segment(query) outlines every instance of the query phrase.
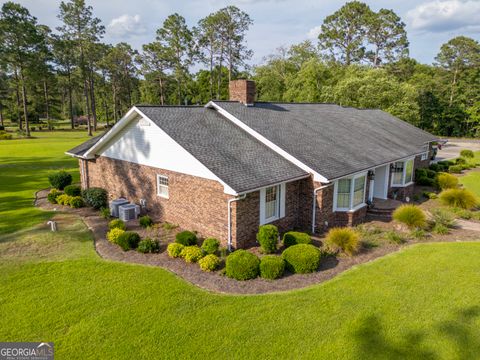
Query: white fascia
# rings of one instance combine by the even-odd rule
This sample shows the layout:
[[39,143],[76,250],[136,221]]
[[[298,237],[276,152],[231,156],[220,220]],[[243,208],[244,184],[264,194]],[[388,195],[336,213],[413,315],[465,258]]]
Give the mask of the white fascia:
[[322,183],[329,183],[328,179],[312,169],[290,154],[285,151],[275,144],[248,126],[240,120],[225,110],[220,106],[213,101],[211,101],[204,106],[208,108],[213,108],[226,118],[261,142],[268,147],[280,155],[300,168],[312,174],[314,180]]

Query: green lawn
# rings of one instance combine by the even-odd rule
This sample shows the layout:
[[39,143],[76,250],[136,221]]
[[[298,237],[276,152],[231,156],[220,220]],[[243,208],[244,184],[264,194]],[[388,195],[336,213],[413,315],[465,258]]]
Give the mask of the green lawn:
[[[168,272],[158,268],[105,261],[98,257],[86,227],[71,215],[57,215],[60,231],[52,235],[43,225],[0,236],[0,340],[5,341],[55,341],[57,359],[243,358],[276,359],[282,358],[343,359],[477,359],[480,354],[480,273],[479,269],[480,243],[445,243],[416,245],[373,262],[355,267],[332,280],[306,289],[283,293],[255,296],[238,296],[214,294],[199,289]],[[44,186],[44,179],[37,178],[17,193],[10,189],[10,196],[30,197],[36,186]],[[13,166],[5,169],[29,178],[38,170],[45,174],[45,170],[31,166],[22,172]],[[57,150],[50,149],[44,153],[53,159]],[[42,164],[32,152],[32,163]],[[17,211],[9,215],[14,219],[20,216]]]
[[470,172],[470,173],[466,175],[459,178],[461,185],[462,183],[465,187],[473,192],[480,198],[480,172]]

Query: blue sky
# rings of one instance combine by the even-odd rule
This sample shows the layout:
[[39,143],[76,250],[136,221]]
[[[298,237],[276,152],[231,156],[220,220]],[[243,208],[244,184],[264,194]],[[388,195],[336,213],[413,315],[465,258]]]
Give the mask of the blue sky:
[[[328,0],[239,0],[233,1],[211,0],[87,0],[87,4],[93,6],[95,15],[101,18],[107,30],[105,41],[113,43],[125,41],[140,49],[142,44],[152,41],[155,36],[155,31],[169,14],[177,12],[185,17],[190,25],[195,25],[199,19],[218,9],[227,5],[235,5],[248,13],[254,21],[247,38],[248,44],[254,51],[253,64],[259,64],[265,56],[272,53],[279,47],[297,43],[309,38],[314,40],[323,19],[343,5],[346,1]],[[442,43],[457,35],[465,35],[480,41],[480,0],[377,0],[379,1],[364,1],[375,11],[381,8],[393,9],[407,25],[408,36],[410,43],[410,55],[423,63],[432,63]],[[44,24],[54,27],[58,25],[57,13],[60,0],[17,0]]]

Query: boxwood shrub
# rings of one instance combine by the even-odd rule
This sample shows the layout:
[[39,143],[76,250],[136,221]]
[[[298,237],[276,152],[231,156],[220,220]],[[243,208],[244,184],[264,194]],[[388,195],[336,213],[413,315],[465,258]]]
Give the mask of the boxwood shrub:
[[63,194],[62,192],[56,189],[52,189],[48,194],[47,196],[47,200],[52,204],[57,204],[57,197]]
[[111,220],[108,225],[110,230],[111,229],[117,228],[119,229],[126,230],[126,225],[124,221],[120,219],[113,219],[115,220]]
[[264,225],[259,227],[259,230],[256,236],[257,240],[261,246],[262,252],[268,254],[273,253],[277,250],[277,246],[279,234],[277,227],[273,225]]
[[227,256],[226,261],[226,275],[231,278],[242,281],[245,280],[252,279],[257,277],[259,273],[259,267],[260,261],[257,256],[245,250],[241,249],[233,252]]
[[136,249],[141,239],[139,234],[135,232],[127,231],[125,231],[117,238],[116,243],[125,251],[132,249]]
[[474,152],[472,150],[464,149],[465,150],[461,150],[460,155],[461,157],[466,158],[474,158]]
[[64,171],[59,171],[59,172],[52,174],[48,176],[48,179],[52,187],[53,187],[59,190],[64,190],[64,188],[72,183],[72,175]]
[[203,251],[207,254],[216,254],[220,246],[220,241],[214,238],[208,238],[204,240],[201,247]]
[[282,257],[285,261],[286,268],[293,273],[309,273],[313,272],[317,270],[320,263],[320,258],[321,254],[320,250],[316,247],[310,244],[298,244],[289,247],[282,253]]
[[148,228],[152,226],[153,224],[153,220],[147,215],[145,215],[139,218],[139,225],[144,228]]
[[150,238],[143,238],[138,244],[137,251],[141,253],[154,253],[159,252],[160,248],[158,241],[154,240]]
[[312,240],[310,235],[306,233],[301,232],[289,231],[291,232],[286,232],[283,236],[283,243],[285,247],[288,247],[293,245],[302,244],[311,244]]
[[176,242],[185,246],[192,246],[197,244],[197,238],[196,234],[190,231],[183,231],[176,234]]
[[70,196],[81,196],[81,187],[78,185],[67,185],[69,186],[65,186],[64,190],[65,194],[69,195]]
[[107,207],[108,197],[107,191],[105,189],[94,187],[90,188],[82,191],[82,196],[87,205],[91,206],[95,209],[99,209],[103,207]]
[[167,252],[169,256],[173,258],[177,258],[181,256],[182,251],[184,247],[184,245],[177,243],[170,243],[167,247]]
[[213,254],[209,254],[199,260],[198,262],[201,269],[208,272],[215,271],[219,267],[221,262],[219,257]]
[[125,232],[125,230],[117,228],[113,228],[115,229],[111,229],[107,234],[107,238],[110,242],[115,243],[117,243],[117,238]]
[[84,206],[84,202],[82,197],[80,196],[71,196],[69,200],[69,204],[71,208],[80,208]]
[[203,257],[203,253],[200,247],[196,245],[192,245],[190,246],[185,246],[182,250],[180,256],[185,259],[186,262],[190,263],[194,263],[198,261]]
[[283,275],[285,267],[285,262],[283,258],[279,256],[272,255],[268,255],[261,258],[260,264],[259,269],[260,267],[260,276],[263,278],[273,280],[279,278]]
[[448,171],[451,173],[461,173],[463,169],[464,168],[460,165],[451,165],[453,166],[449,166]]
[[65,194],[62,194],[56,197],[57,204],[64,205],[69,206],[70,201],[71,197],[69,195]]

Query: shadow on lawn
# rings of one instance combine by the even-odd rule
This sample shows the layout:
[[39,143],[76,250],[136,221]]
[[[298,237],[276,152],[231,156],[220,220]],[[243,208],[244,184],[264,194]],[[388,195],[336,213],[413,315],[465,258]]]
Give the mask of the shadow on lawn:
[[480,339],[479,334],[472,331],[474,328],[474,322],[480,315],[480,306],[472,306],[455,312],[451,320],[443,321],[435,324],[433,328],[426,330],[412,331],[402,338],[394,340],[387,339],[384,328],[379,317],[375,315],[371,315],[364,318],[361,324],[354,333],[354,337],[358,345],[358,358],[367,359],[418,359],[427,360],[441,358],[435,351],[435,349],[430,349],[424,345],[425,339],[432,335],[439,336],[444,343],[448,343],[451,349],[454,349],[456,359],[473,359],[478,358],[480,351]]

